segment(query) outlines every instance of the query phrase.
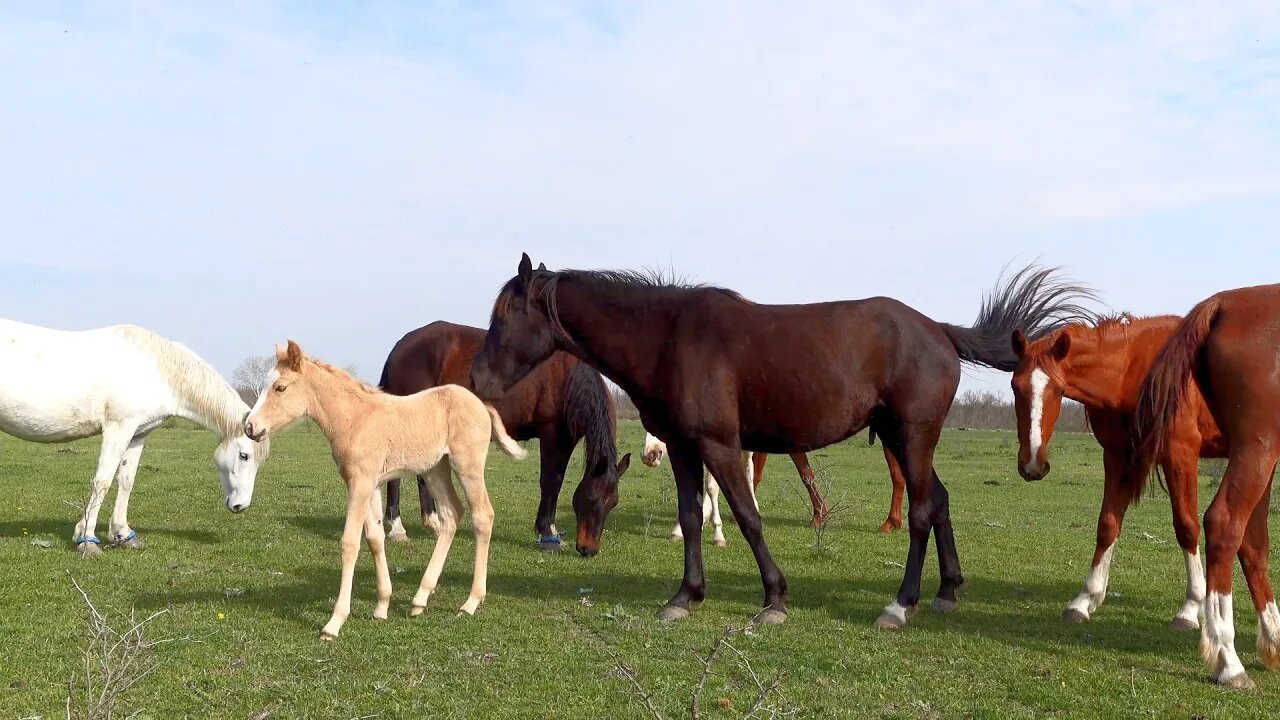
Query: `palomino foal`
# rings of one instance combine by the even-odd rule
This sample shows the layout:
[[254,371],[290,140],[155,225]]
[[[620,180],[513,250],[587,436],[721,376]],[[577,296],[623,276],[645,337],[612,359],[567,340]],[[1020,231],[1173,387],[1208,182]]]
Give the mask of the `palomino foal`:
[[296,343],[289,340],[287,348],[277,347],[277,365],[245,423],[245,433],[258,441],[305,416],[311,416],[330,442],[335,460],[348,489],[348,504],[342,542],[342,571],[340,589],[331,618],[321,632],[322,639],[335,639],[350,613],[352,582],[362,524],[375,565],[378,598],[373,617],[386,620],[392,591],[385,553],[380,485],[389,479],[424,475],[438,507],[435,515],[424,517],[423,524],[436,533],[437,542],[410,611],[413,616],[421,614],[440,577],[461,513],[461,502],[451,482],[450,468],[458,475],[470,507],[476,546],[472,589],[460,611],[472,616],[486,595],[487,562],[494,515],[485,486],[484,475],[488,445],[492,438],[509,455],[520,460],[526,453],[507,434],[496,411],[460,385],[445,385],[407,396],[390,396],[327,364],[306,357]]

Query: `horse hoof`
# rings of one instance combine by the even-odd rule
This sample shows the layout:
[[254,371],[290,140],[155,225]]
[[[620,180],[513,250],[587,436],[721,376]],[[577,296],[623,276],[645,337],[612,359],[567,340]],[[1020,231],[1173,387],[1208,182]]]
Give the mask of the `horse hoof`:
[[1079,624],[1087,623],[1090,619],[1088,615],[1076,608],[1069,607],[1062,612],[1062,620]]
[[87,542],[81,542],[76,547],[76,551],[81,555],[85,557],[95,557],[100,556],[104,553],[101,548],[97,543]]
[[680,535],[674,533],[669,536],[669,541],[674,542],[678,542],[683,541],[683,537]]
[[319,639],[324,642],[331,642],[336,640],[336,636],[324,631],[321,631]]
[[727,540],[722,538],[720,539],[714,539],[713,543],[715,547],[727,547]]
[[1234,690],[1253,691],[1256,687],[1254,683],[1245,672],[1241,672],[1236,675],[1228,678],[1220,678],[1215,680],[1216,683]]
[[690,617],[690,611],[686,608],[668,605],[663,607],[659,614],[659,620],[664,623],[669,623],[685,619]]
[[134,550],[141,550],[145,548],[144,543],[136,536],[116,543],[117,547]]
[[387,540],[391,542],[400,543],[409,543],[410,539],[406,531],[402,530],[399,530],[387,535]]
[[1198,620],[1192,618],[1180,617],[1176,617],[1172,620],[1171,627],[1174,631],[1183,632],[1191,632],[1200,630]]
[[413,605],[410,609],[410,617],[416,617],[421,615],[426,611],[426,606],[421,606]]
[[879,527],[879,533],[888,534],[892,533],[900,528],[900,522],[896,523],[887,520]]
[[906,624],[905,619],[893,614],[887,613],[882,613],[877,619],[874,624],[877,629],[888,631],[897,631],[902,629]]
[[942,598],[935,598],[931,606],[931,610],[936,613],[943,614],[950,614],[955,612],[958,608],[958,602]]
[[765,608],[756,618],[757,623],[763,625],[780,625],[786,621],[787,615],[785,611],[772,608]]
[[562,541],[557,537],[552,538],[543,538],[539,540],[539,547],[542,552],[557,553],[562,550]]

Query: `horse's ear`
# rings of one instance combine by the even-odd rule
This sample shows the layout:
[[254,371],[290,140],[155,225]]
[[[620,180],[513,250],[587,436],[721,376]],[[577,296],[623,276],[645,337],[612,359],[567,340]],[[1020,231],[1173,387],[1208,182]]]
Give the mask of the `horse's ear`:
[[287,350],[287,358],[289,370],[300,371],[304,355],[302,350],[298,344],[293,340],[289,340]]
[[1052,355],[1056,360],[1061,361],[1066,358],[1070,351],[1071,343],[1070,337],[1066,332],[1061,332],[1057,337],[1052,348]]
[[522,258],[518,267],[518,271],[517,276],[522,284],[527,285],[531,279],[533,271],[531,260],[527,253],[522,253]]
[[1011,336],[1011,347],[1016,356],[1020,359],[1025,356],[1027,341],[1023,332],[1019,329],[1015,329]]
[[546,271],[547,269],[544,262],[540,262],[538,267],[537,270],[540,271]]
[[275,354],[277,363],[284,363],[288,359],[286,346],[277,344],[275,346]]
[[629,467],[631,455],[631,453],[626,453],[620,460],[616,468],[616,475],[619,479],[626,472]]

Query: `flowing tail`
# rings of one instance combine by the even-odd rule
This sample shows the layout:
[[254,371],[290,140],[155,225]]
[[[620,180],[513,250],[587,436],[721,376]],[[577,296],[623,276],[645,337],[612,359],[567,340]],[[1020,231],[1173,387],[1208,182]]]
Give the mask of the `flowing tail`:
[[1015,371],[1019,361],[1011,346],[1010,338],[1015,330],[1021,330],[1029,338],[1037,338],[1073,322],[1097,322],[1098,314],[1085,307],[1084,302],[1099,300],[1093,290],[1058,278],[1058,268],[1040,268],[1033,263],[1020,270],[1005,283],[998,283],[993,292],[985,298],[977,319],[971,328],[940,323],[963,361],[1003,371]]
[[527,452],[514,440],[508,435],[503,422],[494,406],[484,404],[492,422],[492,440],[496,441],[504,452],[517,460],[521,460],[527,458]]
[[1216,296],[1207,299],[1196,305],[1182,321],[1158,353],[1142,385],[1135,417],[1135,448],[1140,458],[1147,463],[1153,463],[1165,454],[1169,432],[1180,410],[1186,401],[1191,381],[1196,372],[1201,351],[1221,308],[1221,300]]

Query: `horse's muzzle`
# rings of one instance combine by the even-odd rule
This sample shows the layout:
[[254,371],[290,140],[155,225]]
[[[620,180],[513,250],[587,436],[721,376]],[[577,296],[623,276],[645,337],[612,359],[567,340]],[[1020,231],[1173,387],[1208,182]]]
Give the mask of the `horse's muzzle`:
[[1051,467],[1049,462],[1045,461],[1042,465],[1032,468],[1028,468],[1020,463],[1018,469],[1020,476],[1027,481],[1039,481],[1049,474]]

